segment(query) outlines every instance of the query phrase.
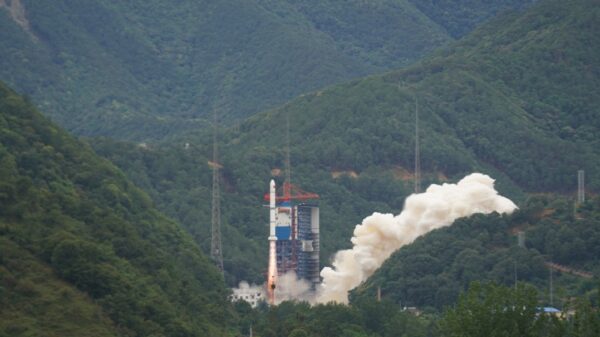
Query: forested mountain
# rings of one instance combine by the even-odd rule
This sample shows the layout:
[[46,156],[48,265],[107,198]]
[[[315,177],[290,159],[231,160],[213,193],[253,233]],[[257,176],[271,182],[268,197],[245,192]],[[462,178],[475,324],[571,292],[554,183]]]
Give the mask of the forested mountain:
[[4,336],[46,336],[63,335],[96,336],[222,336],[226,334],[225,324],[231,316],[226,300],[227,293],[220,274],[189,236],[174,222],[157,211],[148,196],[129,182],[121,172],[106,160],[99,157],[87,146],[73,138],[41,116],[32,105],[0,83],[0,334]]
[[529,191],[574,191],[577,169],[586,169],[588,187],[598,189],[600,182],[598,171],[594,169],[599,161],[598,112],[600,83],[598,50],[600,45],[597,29],[598,7],[591,0],[580,0],[567,3],[560,1],[546,1],[536,4],[523,14],[507,15],[481,27],[468,37],[436,55],[406,69],[347,83],[304,95],[279,108],[253,117],[241,126],[239,134],[232,134],[226,155],[238,162],[248,158],[269,160],[285,139],[286,116],[290,116],[292,156],[299,163],[329,170],[355,171],[359,174],[371,167],[413,167],[414,118],[417,102],[420,116],[422,166],[425,171],[443,173],[450,178],[480,167],[498,177],[504,174],[521,187]]
[[[522,6],[507,0],[473,1],[478,5],[466,7],[431,4],[421,10],[407,0],[343,1],[184,0],[173,3],[155,0],[117,1],[113,0],[69,1],[0,0],[0,79],[27,95],[56,122],[79,135],[102,135],[128,139],[158,138],[205,126],[204,118],[215,108],[229,121],[275,106],[299,94],[352,78],[406,65],[453,39],[436,20],[439,12],[452,13],[450,21],[464,31],[470,30],[473,23],[488,16],[501,6]],[[468,7],[470,23],[464,24],[458,19]]]
[[[414,151],[414,115],[418,105],[420,119],[421,155],[425,186],[432,182],[455,181],[476,169],[496,178],[499,191],[519,203],[524,200],[524,192],[548,191],[569,194],[575,192],[577,169],[586,169],[587,191],[597,191],[600,183],[597,167],[600,160],[596,105],[600,96],[597,24],[598,10],[592,1],[582,0],[567,3],[551,0],[538,3],[524,13],[506,15],[488,24],[449,48],[409,68],[340,85],[304,95],[279,108],[256,115],[240,125],[239,129],[222,130],[221,148],[224,182],[224,225],[226,229],[225,256],[232,281],[242,279],[261,280],[266,251],[262,245],[266,231],[267,213],[259,208],[270,176],[282,181],[287,117],[290,121],[292,180],[304,189],[321,194],[323,262],[328,261],[331,253],[348,246],[353,226],[374,211],[399,213],[405,196],[411,192]],[[210,204],[210,169],[206,164],[211,155],[211,137],[207,134],[180,136],[176,141],[143,147],[93,140],[96,150],[116,163],[140,186],[148,191],[159,208],[185,225],[207,249],[209,240]]]

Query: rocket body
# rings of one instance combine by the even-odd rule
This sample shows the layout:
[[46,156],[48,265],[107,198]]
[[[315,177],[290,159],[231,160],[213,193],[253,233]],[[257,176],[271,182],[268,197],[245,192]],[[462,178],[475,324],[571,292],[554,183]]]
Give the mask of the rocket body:
[[277,240],[276,235],[276,228],[275,230],[277,220],[276,197],[276,188],[274,180],[271,180],[270,183],[269,202],[271,203],[269,204],[270,210],[270,228],[269,241],[273,241]]
[[275,303],[275,291],[277,279],[277,275],[276,244],[277,238],[275,229],[277,220],[276,197],[276,188],[274,180],[270,180],[269,200],[270,214],[270,230],[268,239],[269,243],[269,259],[268,264],[267,287],[267,292],[269,304],[274,305]]

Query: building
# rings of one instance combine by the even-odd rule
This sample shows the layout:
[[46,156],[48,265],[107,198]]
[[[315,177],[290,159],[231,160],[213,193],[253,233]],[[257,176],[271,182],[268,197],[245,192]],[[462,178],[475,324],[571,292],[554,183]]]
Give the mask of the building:
[[316,287],[320,282],[320,263],[319,256],[320,252],[319,229],[319,209],[317,205],[304,204],[296,205],[297,223],[298,232],[297,243],[299,248],[298,251],[296,274],[300,279],[304,279],[311,283],[312,288],[314,291]]
[[265,301],[264,288],[255,286],[251,286],[246,283],[241,283],[239,288],[233,288],[230,297],[230,301],[234,302],[242,300],[248,302],[253,308],[257,306],[260,301]]

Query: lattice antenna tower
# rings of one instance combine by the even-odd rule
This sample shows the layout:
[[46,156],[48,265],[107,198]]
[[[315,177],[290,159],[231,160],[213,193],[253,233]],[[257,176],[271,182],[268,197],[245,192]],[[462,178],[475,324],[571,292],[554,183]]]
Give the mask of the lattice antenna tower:
[[220,198],[220,168],[218,152],[218,118],[217,109],[215,108],[213,112],[213,147],[212,170],[213,168],[212,177],[212,209],[211,232],[211,256],[218,269],[223,273],[224,269],[223,264],[221,232],[221,221]]
[[290,119],[289,115],[290,115],[289,111],[287,111],[286,116],[286,148],[285,169],[285,181],[288,187],[291,183],[291,165],[290,144]]
[[577,204],[579,205],[585,202],[585,191],[584,174],[584,170],[578,170],[578,185]]
[[421,170],[420,161],[419,126],[419,111],[418,98],[415,94],[415,157],[414,180],[414,193],[420,193],[421,187]]
[[514,260],[514,288],[517,289],[518,278],[517,269],[517,262],[518,261]]
[[554,306],[554,298],[553,281],[553,269],[551,268],[549,268],[550,272],[550,306]]
[[[290,114],[289,109],[286,113],[286,146],[285,169],[285,182],[283,186],[284,188],[284,195],[291,196],[291,166],[290,143]],[[297,265],[297,249],[296,245],[297,227],[296,220],[293,211],[291,217],[292,226],[291,259],[291,265],[294,269]]]

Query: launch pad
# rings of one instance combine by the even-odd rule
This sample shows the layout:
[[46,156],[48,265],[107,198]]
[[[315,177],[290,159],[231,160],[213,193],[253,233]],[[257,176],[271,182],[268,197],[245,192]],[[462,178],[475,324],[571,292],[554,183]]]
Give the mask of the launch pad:
[[319,254],[320,250],[319,233],[319,206],[313,201],[319,198],[318,194],[304,192],[295,186],[285,182],[282,187],[282,194],[278,196],[275,181],[270,180],[269,193],[265,195],[265,200],[269,202],[270,216],[268,273],[267,274],[267,297],[269,304],[275,304],[277,293],[277,281],[279,277],[288,273],[294,272],[297,277],[308,282],[313,291],[320,282],[319,269]]

